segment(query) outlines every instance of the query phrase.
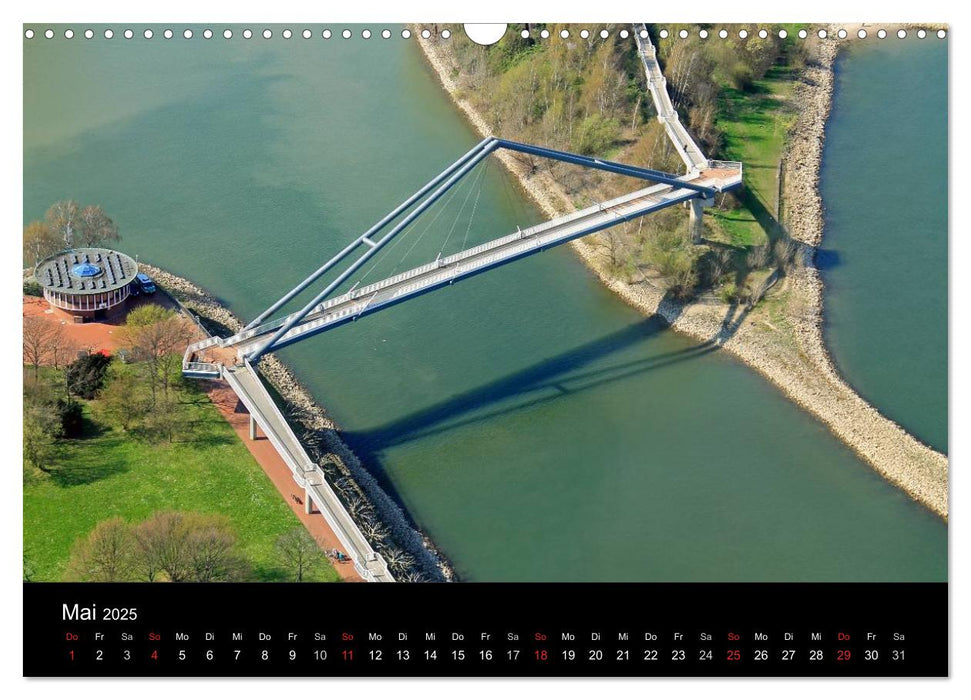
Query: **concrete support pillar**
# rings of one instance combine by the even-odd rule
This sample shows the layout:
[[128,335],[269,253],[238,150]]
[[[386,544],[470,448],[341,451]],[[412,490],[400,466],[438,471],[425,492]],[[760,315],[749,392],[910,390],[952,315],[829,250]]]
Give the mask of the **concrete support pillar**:
[[313,510],[313,503],[310,490],[306,488],[304,490],[304,496],[305,514],[312,514]]
[[257,439],[257,424],[252,414],[249,417],[249,437],[252,441]]
[[699,244],[702,242],[703,232],[703,209],[709,201],[698,198],[690,200],[689,224],[692,243]]

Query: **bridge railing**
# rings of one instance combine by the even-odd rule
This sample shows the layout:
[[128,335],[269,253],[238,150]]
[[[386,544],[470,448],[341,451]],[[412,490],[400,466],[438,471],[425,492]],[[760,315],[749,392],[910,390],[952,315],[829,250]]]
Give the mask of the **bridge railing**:
[[[506,246],[519,240],[529,240],[550,230],[562,227],[600,212],[606,215],[620,216],[613,209],[643,197],[674,189],[669,184],[656,184],[570,213],[487,242],[398,274],[367,286],[355,289],[321,303],[308,315],[309,321],[302,323],[295,328],[293,333],[288,332],[284,337],[291,338],[308,330],[333,322],[353,313],[360,313],[362,309],[357,305],[338,311],[336,317],[331,310],[365,296],[373,295],[381,291],[440,268],[451,267],[460,262],[488,251]],[[270,321],[232,336],[224,341],[223,345],[237,345],[266,334],[279,328],[289,317]],[[678,178],[687,181],[696,178],[695,173]],[[455,274],[454,268],[449,274]]]
[[186,374],[198,374],[208,376],[215,376],[217,377],[221,375],[221,365],[214,363],[193,361],[183,362],[182,372]]
[[721,169],[738,170],[740,173],[743,169],[743,163],[738,161],[710,160],[708,165],[712,168]]
[[[244,385],[233,372],[225,372],[225,378],[252,414],[263,416],[259,406],[264,405],[284,434],[280,435],[268,420],[261,421],[261,427],[271,443],[287,464],[296,483],[314,492],[321,513],[344,548],[352,558],[358,571],[365,580],[375,581],[374,572],[367,566],[367,562],[375,562],[389,582],[394,581],[383,559],[372,547],[328,483],[320,467],[308,456],[280,410],[264,387],[255,370],[247,360],[245,370],[254,383],[258,396],[251,396]],[[314,474],[314,478],[308,479],[307,474]]]
[[656,50],[648,37],[642,37],[641,32],[646,33],[646,25],[635,26],[634,34],[639,55],[645,70],[649,91],[653,99],[659,120],[663,123],[670,140],[689,169],[699,169],[707,167],[707,158],[682,123],[667,90],[667,82],[657,61]]
[[[349,315],[360,315],[370,308],[378,308],[399,299],[462,277],[472,272],[518,256],[528,249],[556,245],[564,239],[575,238],[577,232],[602,224],[602,220],[594,219],[582,222],[582,211],[568,217],[573,221],[565,224],[561,218],[555,227],[542,224],[526,231],[545,230],[527,235],[512,234],[462,253],[478,250],[478,254],[447,264],[429,264],[395,277],[398,283],[376,291],[365,301],[360,301],[336,312],[332,311],[295,326],[283,337],[288,340],[295,339],[332,324]],[[590,207],[583,211],[587,213],[600,211],[609,216],[623,218],[661,206],[668,200],[682,201],[695,195],[693,191],[681,190],[665,185],[657,185],[610,200],[610,208]],[[483,256],[487,248],[497,248],[497,253]],[[411,284],[400,284],[413,277],[421,277]]]

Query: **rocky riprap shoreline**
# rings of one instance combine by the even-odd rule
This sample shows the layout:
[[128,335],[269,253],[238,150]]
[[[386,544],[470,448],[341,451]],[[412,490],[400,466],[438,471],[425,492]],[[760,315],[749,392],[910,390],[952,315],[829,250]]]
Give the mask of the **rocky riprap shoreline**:
[[[813,259],[823,234],[823,205],[818,189],[819,171],[833,87],[833,64],[843,42],[855,40],[857,26],[846,26],[848,39],[837,40],[834,27],[826,27],[829,39],[811,40],[812,54],[795,90],[799,116],[789,135],[783,175],[786,228],[803,249],[803,264],[792,270],[774,290],[772,295],[788,295],[785,314],[788,329],[775,326],[757,307],[753,310],[726,304],[676,302],[642,278],[626,281],[611,275],[610,254],[591,237],[571,242],[571,246],[599,279],[622,299],[647,315],[658,314],[678,331],[696,339],[721,346],[767,378],[796,403],[823,422],[840,439],[885,478],[946,521],[948,514],[948,458],[923,444],[862,399],[836,371],[823,340],[822,281]],[[416,31],[420,47],[446,91],[482,136],[493,133],[486,120],[461,93],[458,65],[449,54],[447,42],[425,39]],[[576,209],[569,195],[545,172],[529,171],[511,155],[500,151],[499,158],[549,217],[561,216]],[[897,26],[886,25],[888,32]]]
[[[340,437],[339,428],[296,378],[291,370],[270,353],[261,360],[259,371],[282,400],[282,410],[310,456],[323,470],[329,483],[374,549],[382,554],[397,581],[455,581],[456,577],[450,564],[429,538],[415,528],[404,511],[384,490]],[[193,283],[159,268],[140,262],[140,268],[152,277],[160,287],[193,315],[209,333],[222,334],[239,330],[243,325],[238,318],[215,298]]]

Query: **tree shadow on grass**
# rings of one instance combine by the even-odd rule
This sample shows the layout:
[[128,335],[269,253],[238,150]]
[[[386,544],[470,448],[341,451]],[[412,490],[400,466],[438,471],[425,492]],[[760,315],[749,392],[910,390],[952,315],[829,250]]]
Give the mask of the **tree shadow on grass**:
[[263,564],[254,564],[249,575],[249,580],[259,582],[285,582],[291,580],[291,576],[285,570],[278,566],[267,565]]
[[86,445],[82,444],[69,455],[64,455],[57,466],[51,469],[48,473],[52,481],[59,486],[68,487],[93,483],[130,470],[125,460],[112,455],[113,449],[125,441],[122,436],[102,437],[95,445]]
[[105,426],[85,416],[82,420],[82,424],[80,434],[74,439],[81,440],[94,440],[102,437],[107,434],[108,430]]

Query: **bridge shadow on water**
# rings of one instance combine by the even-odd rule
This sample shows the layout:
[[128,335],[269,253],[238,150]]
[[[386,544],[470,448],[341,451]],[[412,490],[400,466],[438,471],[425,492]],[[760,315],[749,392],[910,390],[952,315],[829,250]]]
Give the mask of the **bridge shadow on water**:
[[607,335],[493,381],[489,382],[370,430],[342,432],[342,437],[389,491],[393,492],[382,467],[379,455],[383,450],[415,440],[488,421],[495,417],[529,409],[678,363],[696,359],[716,350],[719,346],[716,338],[675,351],[659,353],[602,367],[590,367],[596,362],[640,343],[666,329],[667,325],[657,317],[650,317]]

